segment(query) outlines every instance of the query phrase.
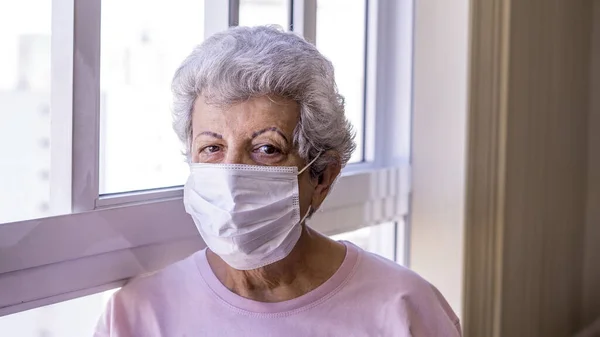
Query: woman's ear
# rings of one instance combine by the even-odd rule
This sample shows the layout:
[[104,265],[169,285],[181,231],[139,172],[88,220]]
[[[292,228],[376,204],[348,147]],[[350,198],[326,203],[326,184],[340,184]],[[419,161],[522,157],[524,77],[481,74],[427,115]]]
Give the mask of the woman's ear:
[[322,171],[317,180],[317,184],[315,187],[312,199],[311,205],[314,210],[318,209],[322,203],[329,193],[335,181],[339,175],[341,171],[341,164],[338,155],[332,152],[328,152],[323,155],[328,158],[329,162],[325,169]]

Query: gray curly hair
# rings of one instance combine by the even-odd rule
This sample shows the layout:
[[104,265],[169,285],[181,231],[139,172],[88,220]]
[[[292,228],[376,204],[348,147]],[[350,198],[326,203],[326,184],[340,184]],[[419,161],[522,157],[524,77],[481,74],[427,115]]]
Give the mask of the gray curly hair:
[[230,105],[256,96],[275,95],[296,101],[300,108],[300,117],[293,136],[294,146],[302,158],[309,162],[322,153],[311,167],[311,176],[318,177],[329,164],[334,163],[345,166],[355,148],[354,135],[351,125],[344,115],[344,98],[338,93],[332,64],[314,46],[295,34],[286,32],[276,26],[236,27],[214,35],[195,48],[176,71],[171,85],[174,97],[173,126],[179,138],[185,145],[185,155],[190,162],[192,139],[192,112],[195,99],[202,95],[209,104]]

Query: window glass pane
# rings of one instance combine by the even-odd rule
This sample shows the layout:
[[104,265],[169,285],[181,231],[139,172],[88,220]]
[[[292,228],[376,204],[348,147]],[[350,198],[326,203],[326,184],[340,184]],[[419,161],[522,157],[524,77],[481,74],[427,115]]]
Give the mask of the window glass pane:
[[183,149],[172,128],[171,107],[172,100],[170,86],[175,70],[196,45],[202,42],[204,34],[204,0],[174,0],[170,1],[154,0],[102,0],[101,37],[101,97],[100,190],[102,194],[180,185],[184,183],[188,173],[188,168],[181,153]]
[[275,24],[280,26],[289,31],[289,10],[288,8],[289,0],[239,0],[239,26],[255,26],[260,25]]
[[[360,228],[360,229],[331,236],[332,239],[349,241],[355,244],[365,250],[380,255],[393,261],[396,260],[395,255],[396,249],[403,249],[403,247],[395,247],[397,241],[395,236],[396,230],[396,225],[393,221],[389,223],[384,223],[374,226]],[[399,246],[404,243],[399,242]]]
[[110,297],[117,289],[100,293],[26,311],[7,316],[0,317],[0,336],[37,337],[70,337],[93,336],[94,330],[101,315],[105,311],[106,304]]
[[0,157],[0,223],[41,217],[51,215],[50,202],[50,131],[51,113],[50,109],[51,59],[51,0],[25,0],[21,1],[0,1]]
[[355,128],[357,149],[351,158],[351,162],[363,161],[364,135],[364,95],[365,73],[366,27],[366,0],[317,0],[316,45],[319,50],[332,61],[335,69],[335,76],[340,93],[345,97],[346,107],[346,115]]

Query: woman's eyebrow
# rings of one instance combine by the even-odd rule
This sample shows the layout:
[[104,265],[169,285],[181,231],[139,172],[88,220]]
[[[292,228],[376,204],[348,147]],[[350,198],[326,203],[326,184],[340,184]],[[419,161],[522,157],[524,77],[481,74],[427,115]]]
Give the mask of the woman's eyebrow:
[[279,128],[275,127],[269,127],[255,132],[252,134],[252,138],[255,138],[260,135],[267,132],[271,131],[276,132],[282,136],[285,140],[285,141],[289,143],[289,142],[286,136],[285,135]]
[[200,133],[194,138],[194,142],[199,136],[203,135],[207,135],[210,136],[214,138],[221,139],[223,139],[223,136],[220,134],[214,132],[208,131],[204,131]]

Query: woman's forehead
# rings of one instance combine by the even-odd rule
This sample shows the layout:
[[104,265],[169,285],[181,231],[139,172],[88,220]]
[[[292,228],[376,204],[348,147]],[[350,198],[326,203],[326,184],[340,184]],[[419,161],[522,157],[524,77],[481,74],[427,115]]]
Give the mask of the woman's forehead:
[[229,132],[252,133],[269,128],[276,128],[281,130],[287,136],[291,136],[299,120],[299,109],[298,104],[294,101],[277,97],[262,96],[258,97],[254,97],[242,102],[227,106],[221,106],[209,104],[201,97],[196,100],[193,111],[193,130],[194,136],[202,132],[209,132],[224,133]]

